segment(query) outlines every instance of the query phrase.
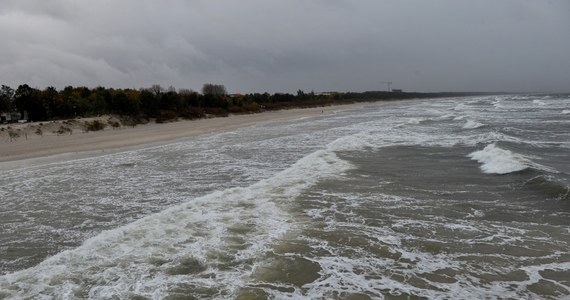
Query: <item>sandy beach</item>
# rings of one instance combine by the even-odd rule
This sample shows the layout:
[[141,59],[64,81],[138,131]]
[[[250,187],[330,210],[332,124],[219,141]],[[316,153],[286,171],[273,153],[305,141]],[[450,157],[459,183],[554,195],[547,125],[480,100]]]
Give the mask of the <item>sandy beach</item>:
[[[7,169],[68,159],[73,159],[121,151],[136,148],[155,145],[205,133],[227,130],[242,127],[304,117],[324,115],[361,106],[361,104],[354,104],[312,108],[271,111],[256,114],[240,115],[233,115],[225,117],[195,120],[182,120],[175,122],[159,124],[153,123],[138,125],[134,127],[122,126],[113,130],[109,125],[104,130],[84,132],[78,127],[84,120],[77,121],[72,133],[57,134],[52,131],[44,131],[42,135],[35,133],[38,128],[38,124],[3,124],[0,139],[0,169]],[[58,128],[63,121],[45,122],[42,128]],[[11,141],[8,133],[8,126],[13,130],[19,130],[19,137]]]

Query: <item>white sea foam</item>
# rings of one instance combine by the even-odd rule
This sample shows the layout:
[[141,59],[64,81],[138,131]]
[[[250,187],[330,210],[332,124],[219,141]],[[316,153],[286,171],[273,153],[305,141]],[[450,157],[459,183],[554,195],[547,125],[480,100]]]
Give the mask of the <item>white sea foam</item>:
[[420,124],[422,122],[426,121],[426,118],[411,118],[406,121],[407,124]]
[[501,109],[505,108],[504,103],[505,98],[503,97],[496,97],[492,100],[491,104],[497,109]]
[[485,126],[485,124],[480,123],[473,120],[469,120],[464,124],[463,128],[466,129],[474,129],[479,128]]
[[405,121],[406,122],[400,123],[395,125],[395,127],[400,128],[404,127],[408,125],[415,125],[420,124],[428,120],[427,118],[410,118]]
[[[244,188],[232,188],[189,201],[181,205],[170,208],[114,230],[106,231],[86,241],[78,248],[60,253],[31,268],[0,277],[0,296],[16,298],[64,298],[88,297],[93,299],[112,298],[129,298],[135,296],[162,298],[173,288],[182,283],[221,290],[220,294],[230,295],[243,285],[252,268],[246,262],[266,250],[270,243],[284,234],[291,225],[290,216],[282,207],[304,189],[318,182],[321,178],[333,176],[351,168],[351,164],[339,159],[332,151],[320,150],[303,158],[287,169],[270,178]],[[240,262],[237,267],[224,267],[233,262]]]
[[[319,278],[291,292],[272,288],[263,290],[276,299],[324,299],[341,292],[354,296],[363,294],[379,298],[386,292],[393,295],[408,294],[428,298],[479,299],[492,298],[498,296],[516,298],[527,295],[526,290],[516,289],[500,280],[491,282],[487,285],[472,284],[479,281],[479,276],[484,276],[486,272],[477,265],[470,263],[465,257],[481,256],[482,266],[486,258],[485,254],[473,253],[438,253],[437,249],[422,249],[400,242],[414,240],[413,246],[425,243],[437,245],[443,242],[437,238],[444,232],[455,237],[454,242],[479,245],[486,244],[493,248],[497,243],[504,245],[520,244],[522,236],[526,236],[527,232],[515,227],[506,227],[501,224],[482,224],[475,220],[462,220],[444,219],[432,220],[419,217],[409,218],[399,218],[391,214],[389,226],[369,226],[361,222],[358,214],[354,215],[355,219],[351,220],[352,211],[336,205],[337,201],[325,204],[316,215],[312,209],[309,216],[327,224],[325,231],[331,233],[346,234],[348,241],[352,238],[367,241],[352,244],[346,241],[337,244],[313,237],[306,237],[307,242],[315,250],[304,258],[319,265]],[[500,274],[512,272],[512,267],[494,265],[492,270]],[[419,286],[409,282],[408,278],[427,278],[425,286]],[[548,269],[563,269],[563,265],[553,264]],[[444,278],[451,279],[452,282],[437,280],[438,274]],[[408,208],[416,206],[411,203],[406,203],[402,207]],[[511,259],[510,253],[504,256],[497,254],[500,258]],[[525,287],[526,282],[516,283],[517,287]],[[421,275],[434,274],[435,280]],[[470,270],[455,274],[454,270]],[[474,212],[479,218],[485,214]],[[335,216],[342,216],[343,221],[338,220]],[[386,240],[396,239],[395,244]],[[376,251],[383,248],[380,256]],[[293,252],[289,257],[297,257]],[[420,232],[424,232],[427,236],[422,236]],[[386,208],[387,203],[380,206]],[[362,197],[357,202],[363,202]],[[290,288],[294,286],[284,286]]]
[[366,148],[371,148],[375,147],[375,145],[366,140],[369,138],[369,135],[365,133],[361,133],[359,134],[351,135],[336,140],[328,145],[328,149],[332,151],[343,151],[360,150]]
[[468,107],[468,106],[462,103],[457,104],[453,109],[452,107],[452,110],[457,111],[462,111],[467,109]]
[[442,115],[438,117],[431,118],[430,120],[439,121],[451,119],[455,119],[456,117],[456,115],[454,114],[445,114],[443,115]]
[[563,109],[562,114],[570,114],[570,110],[564,110]]
[[527,100],[531,98],[532,97],[526,96],[511,96],[510,98],[514,100]]
[[491,174],[505,174],[523,170],[529,167],[530,161],[523,156],[501,148],[494,143],[487,146],[482,150],[476,151],[470,154],[469,157],[481,163],[481,170],[486,173]]
[[493,101],[493,106],[497,109],[502,109],[506,107],[502,104],[502,101],[495,101],[494,103]]
[[472,214],[471,212],[468,216],[468,218],[481,218],[485,217],[486,214],[485,213],[483,210],[473,209],[472,210]]
[[494,143],[486,146],[483,150],[475,151],[467,156],[477,161],[482,164],[480,168],[484,173],[493,174],[506,174],[521,171],[529,168],[533,168],[539,170],[556,173],[557,171],[534,162],[527,157],[499,147]]
[[[533,103],[537,105],[543,106],[548,105],[547,103],[541,100],[536,99],[538,100],[533,100]],[[542,98],[545,99],[549,99],[547,98]]]
[[472,146],[476,146],[480,144],[487,144],[496,142],[500,141],[518,143],[522,143],[525,141],[521,141],[521,139],[511,136],[495,131],[490,131],[492,132],[487,132],[470,135],[466,135],[462,137],[461,142],[462,144]]

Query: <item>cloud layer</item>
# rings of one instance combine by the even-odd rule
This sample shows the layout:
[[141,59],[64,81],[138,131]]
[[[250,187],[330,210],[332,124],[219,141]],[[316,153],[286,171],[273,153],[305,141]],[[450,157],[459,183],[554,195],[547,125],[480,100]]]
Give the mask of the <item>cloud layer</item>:
[[0,83],[15,86],[24,83],[39,87],[75,85],[138,88],[154,84],[199,89],[204,82],[224,83],[230,92],[290,92],[298,89],[321,91],[357,91],[386,89],[382,81],[392,80],[394,88],[419,91],[570,91],[570,34],[570,2],[563,0],[540,1],[522,0],[493,1],[439,0],[428,1],[412,0],[389,1],[371,0],[348,1],[334,0],[269,0],[265,1],[239,0],[184,1],[180,0],[87,0],[83,1],[63,0],[38,1],[34,0],[4,0],[0,10]]

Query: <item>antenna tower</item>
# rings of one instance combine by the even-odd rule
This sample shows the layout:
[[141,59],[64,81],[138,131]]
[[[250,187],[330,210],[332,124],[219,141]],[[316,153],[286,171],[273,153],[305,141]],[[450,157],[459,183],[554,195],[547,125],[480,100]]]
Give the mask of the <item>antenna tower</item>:
[[390,87],[393,82],[389,81],[381,81],[380,83],[388,84],[387,85],[389,93],[390,91],[391,93],[391,89]]

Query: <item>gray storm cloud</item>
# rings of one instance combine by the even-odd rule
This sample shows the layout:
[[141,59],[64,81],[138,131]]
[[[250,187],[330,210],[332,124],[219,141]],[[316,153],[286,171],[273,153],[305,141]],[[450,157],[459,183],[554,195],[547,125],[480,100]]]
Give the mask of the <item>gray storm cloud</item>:
[[291,92],[299,89],[321,91],[356,91],[385,89],[381,81],[392,80],[395,88],[420,91],[570,91],[570,38],[568,34],[570,9],[569,1],[491,0],[469,1],[465,0],[341,1],[292,1],[215,0],[211,1],[93,0],[80,1],[64,0],[39,1],[25,0],[7,0],[0,5],[0,83],[15,86],[24,83],[39,87],[75,85],[138,88],[155,84],[198,89],[205,82],[223,83],[234,92]]

